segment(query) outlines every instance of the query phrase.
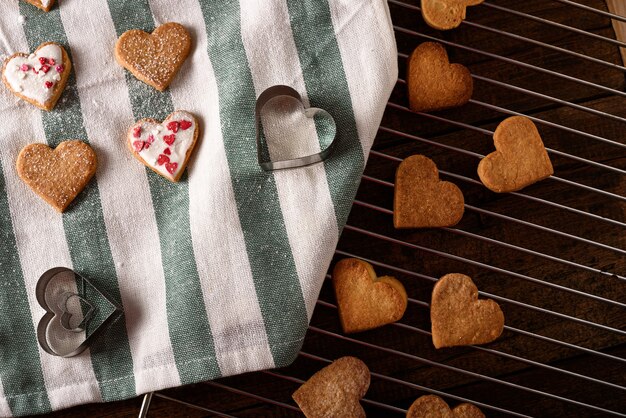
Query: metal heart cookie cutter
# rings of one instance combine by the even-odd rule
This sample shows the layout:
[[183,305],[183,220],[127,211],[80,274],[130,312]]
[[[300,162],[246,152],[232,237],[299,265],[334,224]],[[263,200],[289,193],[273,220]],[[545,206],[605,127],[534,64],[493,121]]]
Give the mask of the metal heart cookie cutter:
[[[326,160],[331,154],[335,147],[337,138],[335,121],[331,115],[326,111],[320,108],[310,107],[306,108],[299,93],[294,89],[285,85],[275,85],[264,90],[257,99],[255,109],[256,140],[258,160],[259,166],[265,171],[269,171],[301,167],[317,163]],[[303,114],[306,118],[313,119],[316,123],[320,118],[326,121],[326,132],[321,132],[319,128],[317,130],[319,139],[322,140],[332,138],[329,144],[319,152],[301,157],[273,161],[264,147],[267,145],[261,114],[265,106],[271,101],[279,97],[283,97],[295,99],[301,106]]]
[[58,267],[47,271],[39,278],[36,288],[36,297],[39,303],[46,312],[40,321],[37,328],[37,336],[39,343],[43,350],[52,355],[63,357],[71,357],[80,354],[100,335],[124,313],[121,306],[93,285],[89,280],[68,268]]

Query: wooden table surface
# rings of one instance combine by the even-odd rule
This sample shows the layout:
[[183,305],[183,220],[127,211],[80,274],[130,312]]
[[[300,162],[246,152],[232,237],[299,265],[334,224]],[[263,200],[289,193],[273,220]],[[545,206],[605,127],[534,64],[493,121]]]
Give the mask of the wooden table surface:
[[[459,271],[473,277],[480,290],[626,331],[626,312],[621,308],[550,288],[485,268],[364,235],[354,227],[366,230],[617,301],[626,302],[626,284],[622,280],[445,230],[394,231],[389,214],[355,205],[338,249],[433,277]],[[559,417],[602,417],[607,415],[455,372],[310,330],[302,350],[331,360],[344,355],[357,355],[377,373],[534,416]],[[625,392],[471,348],[434,350],[428,336],[392,325],[354,336],[354,338],[423,358],[565,397],[626,413]],[[391,4],[392,18],[398,26],[607,86],[623,93],[625,89],[625,73],[547,48],[467,25],[442,34],[425,26],[419,13]],[[626,257],[618,252],[582,243],[525,225],[468,209],[458,229],[608,272],[626,276]],[[468,205],[626,250],[626,229],[515,195],[497,195],[476,184],[443,176],[461,186]],[[621,117],[626,117],[626,97],[527,69],[463,49],[447,47],[452,61],[466,64],[473,74],[510,84]],[[476,79],[474,99],[626,144],[626,124]],[[626,363],[608,360],[506,330],[490,348],[626,387]],[[622,65],[618,46],[481,5],[468,10],[468,20]],[[503,302],[507,325],[626,359],[626,337]],[[491,136],[388,106],[382,126],[485,155],[493,150]],[[275,406],[204,383],[164,391],[162,394],[240,417],[293,417],[302,415],[285,407]],[[552,179],[527,188],[523,193],[625,223],[626,203]],[[615,31],[608,18],[553,0],[487,0],[492,4],[513,9],[614,39]],[[400,159],[420,152],[435,160],[441,170],[476,179],[477,158],[381,130],[373,149]],[[547,147],[625,170],[626,149],[541,124],[539,128]],[[626,175],[551,154],[556,176],[626,197]],[[295,406],[289,397],[299,384],[258,372],[217,382]],[[374,377],[367,398],[406,409],[424,391]],[[108,404],[80,406],[47,417],[130,417],[138,415],[141,398]],[[506,115],[475,103],[436,115],[492,131]],[[161,398],[153,399],[150,417],[200,417],[213,415]],[[391,210],[393,189],[370,181],[363,181],[356,199]],[[379,268],[377,273],[392,273],[404,283],[411,298],[428,301],[433,282]],[[365,174],[392,183],[397,162],[372,154]],[[311,325],[341,334],[335,308],[318,305]],[[301,357],[290,367],[278,372],[305,380],[324,363]],[[429,331],[428,310],[412,303],[401,322]],[[397,32],[398,50],[407,55],[425,38]],[[398,83],[390,101],[406,106],[405,85]],[[403,416],[367,405],[368,417]],[[335,303],[328,280],[322,290],[320,300]],[[583,4],[606,10],[602,0],[576,0]],[[400,76],[404,78],[405,60],[400,58]],[[484,409],[489,417],[507,416]]]

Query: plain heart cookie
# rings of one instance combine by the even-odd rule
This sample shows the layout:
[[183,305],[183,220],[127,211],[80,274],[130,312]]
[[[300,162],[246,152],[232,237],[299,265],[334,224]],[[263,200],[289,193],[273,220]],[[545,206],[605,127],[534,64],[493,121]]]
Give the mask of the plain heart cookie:
[[448,274],[438,280],[433,289],[430,309],[432,338],[434,346],[437,348],[490,343],[501,335],[504,325],[504,315],[498,304],[492,300],[479,300],[477,288],[469,276],[461,274]]
[[466,8],[469,6],[475,6],[481,4],[485,0],[422,0],[422,14],[425,21],[428,25],[436,29],[443,30],[449,30],[457,27],[465,20],[466,14]]
[[364,418],[366,415],[359,401],[368,390],[370,382],[370,373],[368,367],[360,360],[354,357],[342,357],[316,373],[293,394],[293,398],[307,418],[328,418],[332,417],[353,418]]
[[554,172],[553,167],[536,126],[529,118],[521,116],[515,116],[504,120],[497,128],[494,134],[494,143],[496,151],[488,155],[480,161],[478,168],[478,174],[483,184],[492,191],[499,193],[518,191],[534,183],[551,176]]
[[62,142],[54,150],[44,144],[30,144],[23,148],[18,156],[16,166],[19,177],[37,194],[58,211],[63,212],[88,183],[95,173],[97,166],[97,157],[92,148],[84,142],[74,140]]
[[446,402],[440,397],[433,395],[426,395],[417,399],[410,407],[406,415],[407,418],[485,418],[485,416],[480,409],[473,405],[468,403],[463,403],[457,406],[453,409],[450,409]]
[[464,66],[460,64],[450,64],[447,52],[442,44],[430,42],[425,42],[417,47],[410,56],[407,69],[407,77],[409,104],[412,110],[418,112],[424,112],[440,110],[464,105],[471,99],[473,92],[473,81],[470,71]]
[[115,56],[119,64],[132,73],[135,77],[160,91],[164,91],[176,75],[189,54],[191,46],[191,39],[185,28],[177,23],[166,23],[156,28],[151,34],[136,29],[127,31],[120,36],[115,47]]
[[377,277],[372,265],[362,260],[351,258],[344,259],[337,263],[333,271],[333,282],[341,325],[345,333],[353,333],[371,329],[395,322],[402,318],[406,309],[408,299],[404,286],[396,279],[389,276]]
[[415,155],[405,159],[397,168],[394,196],[394,228],[412,228],[445,227],[454,226],[462,219],[464,212],[464,196],[460,189],[452,183],[439,180],[439,173],[437,167],[433,161],[423,155]]
[[6,59],[2,71],[4,84],[18,97],[46,111],[52,110],[65,88],[71,69],[71,63],[68,55],[64,48],[56,43],[48,42],[39,46],[35,52],[29,55],[24,53],[17,53]]
[[177,182],[182,175],[193,151],[199,135],[198,125],[194,116],[186,111],[176,111],[171,114],[161,123],[153,119],[143,119],[135,123],[128,131],[127,144],[135,158],[157,173],[171,181]]
[[38,8],[46,12],[47,12],[51,9],[54,4],[54,0],[23,0],[28,3],[33,5]]

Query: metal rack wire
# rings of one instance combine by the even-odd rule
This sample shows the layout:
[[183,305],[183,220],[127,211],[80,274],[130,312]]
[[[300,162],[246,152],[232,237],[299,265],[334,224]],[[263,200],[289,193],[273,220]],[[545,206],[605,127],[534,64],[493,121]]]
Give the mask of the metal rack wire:
[[[507,322],[505,334],[529,340],[530,345],[568,350],[574,355],[590,356],[602,360],[607,367],[626,371],[626,358],[622,357],[624,350],[615,353],[610,347],[623,347],[626,343],[626,324],[604,320],[617,308],[626,317],[626,278],[623,272],[584,260],[571,259],[567,252],[561,256],[458,227],[442,229],[441,233],[487,246],[492,251],[509,251],[557,265],[574,272],[590,274],[596,279],[610,281],[620,290],[616,293],[596,292],[578,282],[573,284],[503,267],[399,236],[362,227],[352,217],[343,233],[385,243],[399,250],[424,254],[542,288],[555,295],[589,301],[599,311],[607,311],[605,316],[564,309],[561,304],[545,307],[516,296],[480,291],[481,296],[495,300],[503,306],[567,326],[575,326],[610,336],[612,343],[600,349],[592,344],[574,343]],[[325,323],[317,324],[314,317],[307,339],[323,338],[324,344],[306,344],[298,361],[307,361],[315,371],[330,362],[335,350],[324,351],[326,344],[348,344],[376,355],[392,356],[400,361],[419,365],[426,371],[437,370],[464,378],[468,382],[480,382],[523,396],[578,409],[576,416],[626,416],[626,378],[615,381],[600,377],[600,373],[571,369],[559,363],[550,364],[535,360],[523,350],[495,345],[469,347],[463,354],[488,356],[522,365],[583,387],[587,386],[606,396],[620,396],[625,402],[609,408],[600,403],[569,397],[549,386],[536,387],[503,375],[496,377],[455,364],[455,355],[439,361],[436,355],[398,350],[384,340],[370,338],[366,335],[346,336]],[[626,98],[626,92],[595,81],[585,80],[527,62],[490,52],[459,41],[395,25],[396,34],[413,39],[414,46],[428,40],[442,43],[448,49],[499,61],[523,71],[544,75],[591,89],[604,97]],[[585,237],[583,231],[568,231],[558,225],[546,225],[503,212],[497,204],[484,206],[466,203],[466,212],[502,223],[503,228],[517,228],[552,237],[582,248],[593,248],[616,257],[625,257],[626,249],[611,243]],[[484,397],[474,398],[469,391],[448,390],[381,372],[372,367],[372,384],[398,389],[414,399],[422,394],[431,393],[441,396],[451,403],[470,402],[480,407],[487,415],[525,417],[539,415],[531,406],[524,410],[507,407]],[[511,193],[523,205],[532,205],[577,217],[583,222],[594,222],[617,230],[624,236],[626,229],[625,219],[603,214],[601,210],[582,209],[529,191]],[[297,406],[288,398],[277,398],[262,391],[238,386],[223,379],[203,384],[208,397],[226,393],[266,405],[267,416],[299,416]],[[530,97],[620,124],[626,124],[626,117],[474,73],[474,81],[505,91]],[[623,65],[473,21],[471,12],[464,26],[572,57],[587,65],[599,65],[607,71],[626,72]],[[476,7],[558,29],[573,35],[618,47],[626,47],[625,42],[498,4],[496,0],[489,0]],[[405,129],[390,126],[384,122],[379,131],[379,140],[405,141],[443,153],[477,159],[484,157],[481,153],[434,139],[424,138]],[[389,221],[393,212],[387,207],[394,184],[381,176],[364,174],[362,187],[377,187],[384,203],[355,200],[353,212],[360,211],[362,217],[376,216]],[[427,287],[438,279],[411,267],[389,264],[363,251],[343,249],[340,242],[336,257],[358,257],[369,262],[377,268]],[[387,110],[438,122],[442,126],[491,137],[494,131],[457,119],[454,113],[425,114],[413,112],[392,96]],[[537,125],[623,152],[626,148],[626,136],[616,139],[578,129],[534,115],[528,115]],[[624,208],[626,196],[618,192],[603,189],[584,181],[554,175],[544,183],[594,195],[599,203],[614,203]],[[551,157],[579,165],[581,169],[614,176],[626,181],[626,170],[617,165],[600,162],[554,148],[547,148]],[[225,413],[165,392],[144,397],[140,417],[147,417],[152,399],[157,398],[195,409],[212,416],[229,417],[241,415],[231,412]],[[373,416],[403,416],[410,402],[387,403],[384,397],[368,397],[361,401]],[[293,392],[304,380],[293,375],[292,370],[258,372],[254,377],[257,381],[281,381]],[[411,338],[429,340],[430,331],[405,319],[388,327],[387,335],[406,333]],[[626,18],[573,0],[550,0],[568,6],[575,13],[590,13],[606,19],[626,22]],[[481,187],[481,183],[473,177],[442,169],[439,174],[463,188]],[[369,164],[396,166],[403,158],[374,148],[371,152]],[[500,119],[523,113],[473,98],[469,104],[498,114]],[[419,19],[420,7],[412,0],[387,0],[398,13],[412,13]],[[409,297],[409,308],[425,314],[429,306],[426,297]],[[336,310],[330,291],[322,291],[317,310]],[[406,80],[398,79],[398,90],[403,90]],[[409,55],[399,52],[399,60],[405,60]],[[375,393],[391,393],[389,388]]]

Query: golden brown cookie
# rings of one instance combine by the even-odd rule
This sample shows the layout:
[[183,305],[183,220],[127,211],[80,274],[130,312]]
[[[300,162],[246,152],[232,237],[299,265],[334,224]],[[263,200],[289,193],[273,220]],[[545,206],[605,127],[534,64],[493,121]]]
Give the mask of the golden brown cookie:
[[293,394],[293,398],[307,418],[329,418],[333,417],[352,418],[365,418],[365,413],[359,401],[368,390],[370,382],[370,373],[368,367],[360,360],[354,357],[342,357],[316,373]]
[[165,23],[157,28],[150,34],[136,29],[127,31],[120,36],[115,47],[115,55],[118,63],[131,72],[135,77],[160,91],[165,90],[174,78],[189,54],[191,46],[191,39],[185,28],[177,23]]
[[494,142],[496,151],[488,155],[480,161],[478,168],[478,175],[485,186],[491,190],[498,193],[511,192],[520,190],[527,186],[551,176],[554,172],[550,159],[535,124],[528,118],[521,116],[515,116],[504,120],[497,128],[494,134]]
[[504,316],[498,304],[492,300],[479,300],[477,288],[469,276],[461,274],[447,274],[437,281],[433,289],[430,309],[431,315],[431,326],[433,343],[436,348],[488,343],[494,341],[502,334],[504,323]]
[[188,112],[180,110],[172,113],[161,123],[153,119],[143,119],[135,123],[129,130],[127,136],[127,144],[134,157],[158,174],[176,183],[183,173],[196,144],[199,134],[198,123],[194,116]]
[[53,7],[54,3],[55,0],[23,0],[29,3],[46,12],[47,12]]
[[451,410],[445,401],[440,397],[433,395],[426,395],[420,397],[412,404],[407,413],[406,418],[485,418],[485,415],[474,405],[467,403],[461,404]]
[[97,167],[97,156],[91,147],[82,141],[73,140],[60,143],[54,150],[44,144],[30,144],[23,148],[18,156],[16,166],[19,177],[36,193],[59,212],[63,212],[68,206],[83,189],[94,175]]
[[415,155],[405,159],[399,166],[396,173],[396,177],[394,197],[394,227],[399,228],[412,228],[445,227],[456,225],[462,219],[464,211],[464,198],[460,189],[452,183],[439,180],[438,169],[433,161],[423,155]]
[[40,44],[33,54],[16,53],[5,60],[2,70],[3,81],[10,91],[18,97],[44,110],[49,111],[54,107],[65,88],[72,66],[68,54],[61,45],[51,42]]
[[422,15],[426,23],[433,28],[441,30],[448,30],[458,27],[466,17],[466,8],[469,6],[475,6],[481,4],[485,0],[422,0]]
[[469,71],[466,67],[460,64],[450,64],[445,48],[440,43],[426,42],[417,47],[410,56],[407,68],[407,77],[409,104],[412,110],[418,112],[424,112],[440,110],[464,105],[471,99],[473,92],[473,80]]
[[351,333],[363,331],[379,327],[397,321],[402,318],[407,306],[407,294],[401,282],[391,276],[377,277],[372,266],[367,262],[353,258],[347,258],[337,263],[333,271],[333,281],[338,307],[340,322],[345,333]]

